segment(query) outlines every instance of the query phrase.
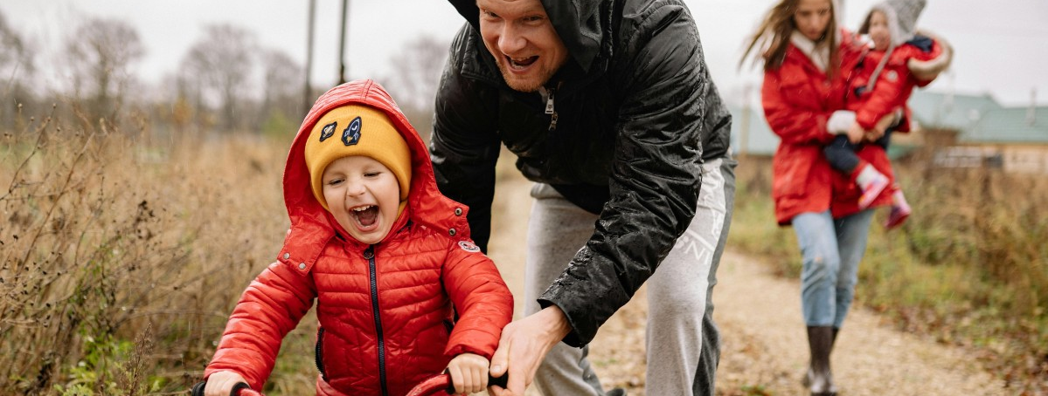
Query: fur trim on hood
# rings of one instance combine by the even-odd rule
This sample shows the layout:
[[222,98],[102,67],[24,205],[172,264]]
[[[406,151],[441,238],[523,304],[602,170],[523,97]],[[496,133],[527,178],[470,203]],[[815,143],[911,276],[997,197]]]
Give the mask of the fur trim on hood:
[[925,30],[920,30],[916,33],[931,38],[942,47],[942,54],[933,59],[923,61],[915,59],[910,59],[906,65],[915,78],[921,81],[930,81],[935,79],[940,74],[949,68],[952,62],[953,54],[953,47],[943,38]]

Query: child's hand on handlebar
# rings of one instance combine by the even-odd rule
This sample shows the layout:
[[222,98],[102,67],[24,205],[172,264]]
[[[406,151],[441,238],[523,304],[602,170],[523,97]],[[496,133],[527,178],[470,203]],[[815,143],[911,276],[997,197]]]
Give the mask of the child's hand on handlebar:
[[207,382],[204,391],[204,396],[229,396],[233,388],[237,383],[248,382],[240,375],[231,371],[219,371],[212,374],[207,378]]
[[448,366],[448,372],[451,376],[456,394],[470,394],[483,391],[487,387],[489,364],[489,360],[482,356],[470,353],[463,353],[452,359]]

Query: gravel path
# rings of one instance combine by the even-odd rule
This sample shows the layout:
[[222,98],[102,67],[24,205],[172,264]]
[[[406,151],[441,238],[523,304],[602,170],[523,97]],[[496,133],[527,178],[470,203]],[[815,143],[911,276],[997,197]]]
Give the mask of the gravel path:
[[[768,394],[783,395],[803,394],[804,388],[799,385],[799,380],[806,367],[808,357],[804,327],[800,312],[799,282],[775,277],[760,263],[742,255],[729,253],[723,258],[719,284],[715,289],[716,319],[722,328],[724,352],[718,374],[718,386],[728,394],[746,394],[739,392],[746,387],[761,386]],[[946,346],[914,335],[896,331],[874,313],[860,308],[851,311],[838,340],[832,360],[836,380],[842,395],[1004,395],[1003,384],[984,371],[960,349]]]
[[[716,309],[715,317],[722,331],[722,356],[717,381],[719,395],[806,395],[799,380],[806,367],[808,357],[804,327],[800,315],[799,282],[775,277],[758,261],[730,250],[723,257],[714,298]],[[978,368],[976,363],[960,349],[944,346],[933,341],[894,330],[875,314],[861,309],[853,309],[840,336],[833,358],[836,379],[843,396],[880,395],[1004,395],[1002,383]],[[591,345],[591,359],[607,388],[624,386],[631,396],[644,395],[644,331],[647,307],[644,287],[635,297],[604,325]],[[529,183],[521,179],[501,180],[496,195],[493,223],[495,230],[489,250],[516,298],[515,318],[521,315],[524,253],[523,238],[530,209]],[[529,389],[528,396],[539,395],[535,390]]]

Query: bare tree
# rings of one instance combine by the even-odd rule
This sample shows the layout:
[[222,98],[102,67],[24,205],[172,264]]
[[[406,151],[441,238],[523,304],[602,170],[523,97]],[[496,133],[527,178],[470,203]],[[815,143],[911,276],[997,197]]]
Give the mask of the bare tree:
[[202,110],[199,106],[201,102],[199,94],[200,88],[192,83],[196,79],[190,79],[183,70],[165,75],[158,87],[157,94],[152,100],[160,104],[154,113],[160,124],[169,129],[161,129],[167,131],[171,131],[178,134],[195,133],[207,127],[204,123],[205,119],[202,115]]
[[272,116],[276,111],[286,118],[299,118],[305,114],[300,114],[300,89],[304,76],[304,69],[286,53],[279,50],[269,50],[263,52],[264,60],[263,59],[264,71],[263,114]]
[[392,75],[385,77],[382,83],[391,93],[402,108],[423,111],[432,109],[439,80],[447,55],[450,43],[440,41],[430,36],[421,36],[415,40],[411,42],[398,54],[392,57],[391,62]]
[[96,18],[87,21],[76,29],[73,35],[67,39],[66,50],[73,76],[74,87],[77,93],[83,94],[87,99],[91,115],[102,117],[113,118],[122,104],[125,91],[132,78],[131,65],[146,53],[135,28],[121,20]]
[[446,60],[450,43],[437,40],[429,36],[421,36],[410,43],[399,53],[391,58],[391,66],[392,74],[384,77],[380,81],[389,91],[424,140],[428,140],[432,125],[433,108],[440,77]]
[[26,82],[34,73],[33,56],[23,38],[9,25],[5,16],[0,11],[0,97],[2,101],[0,105],[0,125],[11,127],[15,125],[11,122],[16,118],[22,105],[32,101],[32,92],[28,88]]
[[206,27],[204,36],[192,46],[182,61],[183,76],[195,80],[188,85],[198,87],[201,101],[212,100],[218,102],[221,109],[223,127],[231,130],[243,125],[237,114],[245,109],[237,103],[244,99],[250,91],[249,84],[254,62],[253,55],[257,48],[254,35],[246,30],[229,25],[213,25]]

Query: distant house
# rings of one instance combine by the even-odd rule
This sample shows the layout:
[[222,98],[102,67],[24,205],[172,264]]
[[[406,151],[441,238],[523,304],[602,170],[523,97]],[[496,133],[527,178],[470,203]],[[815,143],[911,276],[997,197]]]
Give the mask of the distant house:
[[999,168],[1008,172],[1040,174],[1048,174],[1048,106],[1003,107],[989,96],[955,95],[917,91],[909,103],[915,120],[921,132],[915,134],[915,144],[922,145],[931,152],[933,165],[945,167],[980,167]]
[[989,95],[965,95],[947,94],[917,90],[911,97],[908,104],[917,122],[921,126],[958,131],[963,131],[969,129],[987,113],[1004,108]]
[[[889,154],[894,158],[919,150],[928,154],[927,158],[937,167],[982,167],[999,168],[1009,172],[1048,174],[1048,106],[1005,107],[988,95],[971,95],[949,94],[917,90],[909,101],[914,129],[910,134],[894,134]],[[771,131],[760,107],[746,109],[733,107],[732,146],[735,153],[762,156],[773,156],[780,139]]]
[[764,117],[763,111],[760,107],[742,108],[734,107],[729,109],[733,117],[731,136],[731,146],[735,155],[743,154],[761,156],[772,156],[778,147],[779,139],[771,130]]

